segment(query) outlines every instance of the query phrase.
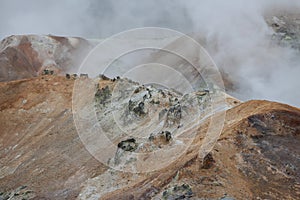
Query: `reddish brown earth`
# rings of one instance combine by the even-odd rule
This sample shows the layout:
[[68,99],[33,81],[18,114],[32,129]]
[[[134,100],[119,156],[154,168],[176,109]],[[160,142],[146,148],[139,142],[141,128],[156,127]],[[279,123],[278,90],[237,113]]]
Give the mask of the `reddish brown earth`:
[[[225,123],[222,133],[211,153],[202,163],[196,158],[207,128],[208,121],[191,130],[197,133],[193,143],[183,155],[169,166],[158,171],[139,175],[137,179],[120,188],[102,195],[101,199],[172,199],[172,192],[177,193],[186,199],[220,199],[224,198],[245,199],[298,199],[300,194],[300,109],[290,106],[267,101],[249,101],[238,105],[227,111]],[[35,78],[0,83],[0,199],[10,198],[15,199],[82,199],[87,187],[96,194],[98,185],[90,185],[89,180],[101,180],[101,175],[108,172],[108,168],[91,156],[84,147],[75,129],[72,113],[72,95],[74,80],[58,76],[40,76]],[[186,187],[175,190],[174,185],[182,186],[184,183],[191,189],[191,193],[185,191]],[[118,173],[121,179],[129,179],[134,175],[125,173]]]
[[49,76],[43,76],[37,78],[10,82],[6,83],[1,83],[1,94],[0,122],[1,126],[0,137],[1,145],[0,149],[1,155],[1,162],[0,166],[1,170],[1,179],[0,184],[1,192],[13,190],[22,186],[28,186],[27,190],[34,191],[38,198],[44,197],[47,198],[73,198],[78,195],[80,183],[87,179],[97,175],[102,172],[105,168],[91,156],[84,148],[79,139],[73,123],[71,108],[71,98],[74,80],[67,80],[63,77]]
[[86,40],[81,38],[77,38],[52,36],[24,35],[19,35],[15,36],[13,35],[2,40],[0,44],[0,81],[8,81],[21,79],[35,77],[40,74],[42,74],[44,69],[53,70],[56,74],[69,72],[70,71],[76,72],[76,68],[78,67],[85,56],[93,46]]

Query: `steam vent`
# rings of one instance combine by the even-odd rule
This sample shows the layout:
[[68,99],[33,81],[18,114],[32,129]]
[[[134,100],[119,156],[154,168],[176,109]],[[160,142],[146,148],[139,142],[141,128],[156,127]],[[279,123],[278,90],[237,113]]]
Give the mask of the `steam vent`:
[[[293,200],[300,199],[300,126],[299,91],[300,15],[285,2],[271,9],[269,3],[262,4],[255,0],[252,6],[242,6],[236,1],[229,3],[227,12],[220,8],[226,6],[223,2],[218,6],[203,2],[207,7],[212,6],[209,17],[198,1],[183,3],[166,1],[153,7],[152,3],[137,3],[138,11],[130,2],[119,4],[89,0],[89,5],[65,7],[63,16],[60,11],[66,2],[62,2],[59,6],[52,2],[48,9],[58,10],[47,22],[47,27],[32,30],[35,34],[14,35],[7,27],[9,34],[1,33],[0,58],[0,200],[78,199],[83,200],[174,200],[185,199],[195,200],[284,199]],[[147,34],[137,34],[142,28],[129,33],[130,38],[118,34],[106,39],[92,39],[88,33],[93,35],[101,34],[88,29],[91,23],[107,34],[113,32],[109,27],[115,23],[114,10],[118,10],[123,17],[124,24],[115,27],[124,28],[129,13],[134,13],[140,22],[170,27],[182,24],[189,34],[172,35],[158,34],[151,40]],[[37,34],[50,30],[54,25],[61,31],[56,35],[83,35],[75,37]],[[137,50],[114,56],[120,49],[125,51],[133,43]],[[30,26],[37,20],[36,12],[32,12],[32,18],[24,15]],[[161,19],[146,20],[149,9]],[[80,29],[71,23],[79,22],[78,13],[86,24],[81,22]],[[184,45],[189,39],[204,46]],[[100,63],[91,58],[92,54],[97,58],[109,58]],[[8,13],[7,22],[15,27],[13,18]],[[7,1],[0,10],[13,9]],[[183,12],[190,17],[177,19]],[[59,26],[64,20],[68,20],[68,26]],[[38,14],[41,20],[46,15],[46,11]],[[185,26],[198,23],[200,27],[194,25],[192,30]],[[267,10],[262,14],[257,15],[258,11]],[[62,31],[75,31],[68,34]],[[32,4],[38,8],[40,3]],[[110,23],[104,23],[109,17]],[[178,23],[171,23],[172,18]],[[239,14],[242,9],[245,15]],[[96,51],[101,46],[101,51]]]

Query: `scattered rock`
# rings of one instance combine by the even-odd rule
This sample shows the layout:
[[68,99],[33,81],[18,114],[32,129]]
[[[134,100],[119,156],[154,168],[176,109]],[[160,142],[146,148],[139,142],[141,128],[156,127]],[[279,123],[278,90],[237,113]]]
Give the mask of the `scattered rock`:
[[172,138],[172,136],[170,132],[168,131],[163,132],[165,133],[166,141],[169,142]]
[[46,69],[44,70],[43,71],[42,75],[52,75],[55,73],[53,72],[55,71]]
[[161,101],[157,100],[152,99],[150,102],[152,104],[160,104],[160,102]]
[[137,107],[133,108],[133,112],[140,116],[145,114],[144,107],[145,106],[144,102],[140,102]]
[[196,95],[199,96],[204,96],[208,94],[209,94],[209,90],[202,90],[204,91],[200,91],[196,92]]
[[202,165],[202,169],[209,169],[214,165],[215,161],[213,158],[212,154],[210,153],[206,155],[203,160]]
[[163,131],[157,134],[151,134],[149,138],[150,141],[159,146],[162,145],[169,143],[172,138],[172,136],[171,132],[167,131]]
[[164,191],[162,195],[162,199],[165,200],[173,200],[188,199],[192,197],[193,195],[193,193],[191,187],[187,184],[183,184],[180,186],[176,185]]
[[173,106],[171,106],[168,110],[166,124],[167,128],[169,126],[175,125],[179,125],[180,123],[181,117],[182,119],[182,114],[181,105],[178,103]]
[[135,94],[140,92],[141,91],[141,87],[137,87],[134,91]]
[[118,143],[118,148],[119,148],[125,151],[129,151],[132,152],[136,150],[138,146],[138,144],[137,144],[135,139],[133,138],[131,138],[124,141],[120,141],[122,142]]
[[88,74],[80,74],[80,78],[88,78]]
[[27,189],[27,186],[21,186],[9,192],[0,192],[0,200],[4,200],[17,199],[23,200],[28,199],[32,199],[36,196],[33,191]]
[[96,102],[101,103],[99,104],[103,104],[107,103],[108,99],[110,99],[111,95],[112,95],[108,86],[107,86],[104,88],[98,89],[95,95]]
[[77,80],[78,75],[76,74],[74,74],[70,77],[75,80],[76,78]]
[[143,102],[139,102],[137,106],[136,103],[130,100],[129,99],[128,107],[129,111],[134,112],[136,115],[141,116],[145,115],[147,113],[144,111],[145,105],[145,103]]
[[103,74],[100,74],[99,77],[101,80],[111,80],[111,79]]

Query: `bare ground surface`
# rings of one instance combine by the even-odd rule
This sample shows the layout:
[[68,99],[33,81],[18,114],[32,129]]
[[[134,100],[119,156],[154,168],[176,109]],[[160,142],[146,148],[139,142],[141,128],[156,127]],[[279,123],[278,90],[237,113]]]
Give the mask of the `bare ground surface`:
[[72,111],[72,94],[74,81],[58,76],[41,76],[36,78],[10,82],[0,84],[0,178],[0,198],[25,199],[144,199],[220,199],[224,198],[245,199],[297,199],[300,194],[300,110],[291,106],[265,101],[251,101],[239,104],[236,100],[227,98],[232,106],[238,105],[227,111],[225,123],[222,133],[210,154],[205,158],[203,163],[198,160],[197,156],[208,126],[208,121],[189,131],[197,133],[189,150],[168,166],[158,171],[142,174],[121,173],[109,169],[90,155],[81,142],[74,126]]

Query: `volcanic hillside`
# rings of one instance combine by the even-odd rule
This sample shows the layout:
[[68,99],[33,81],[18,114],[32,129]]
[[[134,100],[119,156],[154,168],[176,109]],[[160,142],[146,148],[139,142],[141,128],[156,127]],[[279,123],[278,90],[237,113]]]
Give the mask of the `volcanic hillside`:
[[[89,41],[79,38],[29,35],[27,36],[11,36],[3,40],[0,46],[0,199],[152,199],[198,199],[221,199],[225,200],[242,199],[299,199],[300,193],[300,109],[280,103],[258,100],[243,102],[225,93],[216,85],[211,88],[202,87],[197,91],[183,94],[171,88],[163,88],[156,85],[143,85],[124,77],[108,77],[101,75],[96,78],[90,78],[85,75],[74,75],[85,55],[94,46]],[[274,30],[273,42],[299,50],[299,38],[298,23],[284,16],[272,16],[265,19]],[[227,89],[234,89],[235,85],[226,72],[221,72]],[[158,51],[153,57],[157,60],[164,60]],[[171,65],[185,64],[169,59]],[[196,75],[187,70],[186,75]]]
[[[227,111],[225,125],[221,134],[209,155],[205,157],[203,164],[197,157],[199,150],[204,140],[209,120],[189,130],[188,134],[195,133],[194,139],[186,152],[168,166],[157,171],[133,175],[129,173],[120,172],[110,169],[97,160],[86,150],[79,137],[74,124],[72,112],[72,95],[74,80],[54,75],[48,75],[30,79],[1,83],[0,88],[1,93],[0,102],[1,111],[0,116],[1,129],[0,136],[1,175],[0,180],[1,198],[21,199],[41,198],[52,199],[99,199],[175,199],[179,197],[189,199],[218,199],[231,197],[235,199],[297,199],[300,193],[299,155],[300,149],[300,110],[291,106],[265,101],[253,101],[241,103],[231,98],[227,98],[228,106],[232,108]],[[100,90],[105,89],[108,83],[110,85],[122,80],[100,80],[99,84]],[[120,149],[124,154],[126,160],[126,149]],[[163,141],[165,137],[159,137]]]

